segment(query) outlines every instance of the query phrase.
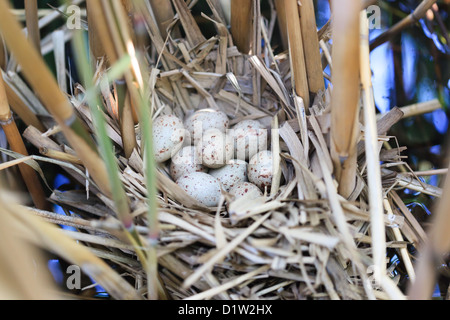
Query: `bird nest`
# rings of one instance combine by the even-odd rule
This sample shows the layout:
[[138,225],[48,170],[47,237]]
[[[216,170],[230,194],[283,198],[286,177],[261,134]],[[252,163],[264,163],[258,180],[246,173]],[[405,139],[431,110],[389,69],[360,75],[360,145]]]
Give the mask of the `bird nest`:
[[[364,144],[364,127],[361,123],[361,138],[357,145],[358,157],[354,191],[346,199],[338,193],[330,146],[330,87],[318,93],[308,108],[292,87],[289,55],[285,52],[275,55],[268,45],[262,54],[243,54],[230,42],[220,25],[215,23],[219,34],[198,42],[194,47],[184,38],[168,37],[164,43],[164,53],[160,56],[155,49],[148,56],[153,72],[153,103],[155,115],[173,114],[183,119],[195,110],[210,108],[223,111],[229,117],[231,125],[247,119],[258,120],[270,131],[269,148],[274,155],[272,187],[261,197],[235,199],[225,191],[217,208],[204,207],[186,193],[171,179],[168,169],[170,161],[157,166],[157,190],[159,237],[156,246],[161,297],[171,299],[348,299],[389,298],[388,286],[382,287],[374,281],[371,223],[368,194],[366,156]],[[120,224],[110,199],[102,195],[78,162],[53,160],[70,177],[86,187],[53,192],[49,200],[66,210],[66,215],[33,209],[34,213],[55,224],[74,227],[75,231],[65,231],[68,235],[83,244],[120,274],[135,290],[131,297],[146,295],[146,271],[129,241],[120,234]],[[384,217],[387,239],[385,250],[407,250],[407,246],[420,241],[423,233],[395,191],[406,186],[433,193],[440,190],[428,188],[412,175],[391,170],[391,165],[404,165],[400,147],[387,149],[385,142],[396,139],[385,134],[403,115],[398,108],[377,120],[383,191],[388,204]],[[147,191],[143,158],[138,147],[128,159],[124,154],[120,126],[114,111],[117,91],[102,88],[101,96],[106,112],[108,135],[114,143],[121,179],[128,197],[137,231],[143,235],[148,234],[147,207]],[[29,126],[23,136],[42,152],[54,150],[74,157],[70,148],[60,142],[62,137],[53,131],[44,136]],[[70,98],[84,124],[93,130],[92,115],[81,93],[85,90],[79,85]],[[388,265],[388,277],[394,286],[406,272],[394,263]],[[104,60],[97,65],[97,80],[107,76]],[[329,32],[327,25],[319,34],[319,40],[327,39]],[[138,123],[136,127],[138,146],[142,138]],[[114,298],[124,298],[124,293],[112,292]],[[392,231],[399,227],[405,238]]]

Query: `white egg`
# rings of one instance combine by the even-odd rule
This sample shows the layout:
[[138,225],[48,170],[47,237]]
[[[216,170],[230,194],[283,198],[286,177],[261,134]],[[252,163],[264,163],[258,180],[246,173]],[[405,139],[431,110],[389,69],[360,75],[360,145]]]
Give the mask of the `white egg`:
[[241,182],[232,187],[229,192],[234,198],[234,199],[238,199],[246,195],[249,195],[250,199],[254,199],[263,196],[263,194],[259,188],[255,184],[248,182]]
[[221,185],[219,181],[215,178],[208,174],[203,172],[192,172],[181,176],[176,182],[177,184],[193,198],[200,202],[202,204],[209,207],[213,207],[218,206],[220,200],[221,194]]
[[257,186],[262,190],[266,187],[270,188],[272,182],[273,170],[273,158],[271,150],[264,150],[254,155],[249,162],[248,169],[248,173],[247,171],[249,181],[253,183]]
[[177,117],[173,115],[163,115],[156,118],[153,123],[153,147],[155,159],[158,162],[163,162],[171,158],[175,154],[182,148],[185,137],[185,130],[182,121]]
[[242,182],[248,181],[247,176],[247,169],[248,163],[242,160],[234,159],[236,160],[230,160],[228,164],[221,168],[212,170],[208,173],[220,181],[224,190],[228,192],[231,188],[238,184]]
[[220,168],[226,165],[233,157],[234,150],[233,145],[233,141],[232,137],[222,132],[217,129],[210,129],[205,131],[203,135],[202,140],[198,143],[196,147],[202,160],[202,164],[207,167],[215,169]]
[[198,155],[194,146],[186,146],[179,151],[172,157],[170,167],[170,174],[173,180],[175,181],[184,174],[194,172],[207,172],[209,169],[202,165],[201,159]]
[[235,146],[235,154],[237,159],[248,160],[252,158],[258,152],[263,150],[267,150],[267,144],[268,134],[267,130],[259,121],[255,120],[243,120],[235,125],[232,130],[235,141],[234,148]]
[[202,109],[197,111],[190,116],[185,119],[184,124],[185,127],[190,136],[191,141],[195,146],[202,138],[202,134],[206,131],[210,129],[217,129],[224,133],[228,128],[229,124],[229,120],[227,116],[224,112],[212,109]]

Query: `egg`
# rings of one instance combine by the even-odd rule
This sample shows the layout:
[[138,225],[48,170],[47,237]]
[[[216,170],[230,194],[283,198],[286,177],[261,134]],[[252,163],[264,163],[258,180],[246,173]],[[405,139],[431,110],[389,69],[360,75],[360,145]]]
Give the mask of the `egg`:
[[248,182],[242,182],[235,185],[230,189],[229,193],[233,196],[235,200],[240,198],[246,195],[249,195],[250,199],[254,199],[263,196],[263,194],[259,188],[255,184]]
[[198,155],[194,146],[185,146],[172,157],[169,169],[171,177],[175,181],[181,176],[188,173],[195,172],[208,172],[208,168],[202,165],[200,157]]
[[185,137],[185,129],[182,121],[177,117],[173,115],[163,115],[156,118],[153,123],[153,128],[152,132],[153,136],[153,148],[154,152],[155,160],[160,163],[168,160],[174,155],[182,148]]
[[255,120],[243,120],[235,125],[232,130],[235,141],[234,145],[236,158],[249,161],[257,152],[267,149],[267,143],[268,135],[267,130],[259,121]]
[[232,137],[224,133],[217,129],[210,129],[205,131],[203,135],[202,140],[197,144],[196,148],[200,155],[202,160],[202,164],[207,167],[213,169],[220,168],[224,166],[232,159],[234,151],[233,145],[233,141]]
[[253,183],[257,186],[263,191],[266,187],[270,187],[272,182],[273,170],[273,158],[271,150],[264,150],[254,155],[249,162],[248,169],[248,180]]
[[215,178],[207,173],[201,172],[192,172],[187,174],[183,175],[176,181],[177,185],[181,187],[186,193],[199,202],[204,205],[208,207],[214,207],[218,206],[221,196],[221,185],[219,181]]
[[246,161],[236,159],[234,160],[230,160],[228,164],[221,168],[212,170],[208,173],[217,179],[221,182],[223,189],[228,192],[231,188],[238,184],[242,182],[248,181],[247,176],[247,169],[248,165]]
[[229,120],[227,116],[224,112],[212,109],[202,109],[197,111],[190,116],[185,119],[184,125],[189,135],[191,142],[195,145],[200,141],[204,132],[210,129],[216,129],[222,132],[226,132],[229,126]]

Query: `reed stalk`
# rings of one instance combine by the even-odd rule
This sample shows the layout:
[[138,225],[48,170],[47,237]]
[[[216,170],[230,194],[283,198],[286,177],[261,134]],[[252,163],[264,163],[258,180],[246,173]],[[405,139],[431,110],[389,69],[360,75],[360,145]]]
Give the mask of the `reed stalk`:
[[248,54],[250,49],[252,29],[252,0],[231,0],[231,32],[233,39],[234,43],[237,47],[239,51],[245,54]]
[[[126,50],[127,41],[131,41],[129,34],[129,20],[116,12],[122,8],[122,3],[105,1],[95,1],[90,3],[87,11],[93,15],[91,29],[95,36],[101,43],[110,65],[114,64],[122,57],[126,54]],[[126,158],[129,158],[137,145],[134,124],[132,107],[136,102],[130,100],[128,88],[133,85],[131,80],[127,82],[126,86],[119,83],[117,100],[119,112],[119,121],[121,134]],[[96,54],[103,54],[99,52]]]
[[364,142],[365,140],[365,152],[367,164],[369,203],[370,208],[372,245],[372,254],[373,264],[377,269],[376,276],[385,276],[386,272],[386,234],[384,222],[384,211],[383,196],[380,167],[378,134],[377,133],[376,114],[371,76],[369,42],[368,38],[369,29],[366,10],[362,10],[360,15],[361,23],[360,56],[361,92],[363,108],[365,131]]
[[410,14],[399,22],[377,37],[371,42],[370,46],[370,50],[372,50],[389,40],[406,28],[417,22],[424,17],[426,13],[432,6],[437,0],[422,0],[418,7]]
[[275,0],[275,6],[277,13],[277,18],[279,26],[279,29],[281,37],[281,41],[283,49],[286,50],[289,48],[289,43],[287,31],[286,13],[285,6],[285,0]]
[[306,110],[308,110],[310,101],[306,65],[302,35],[302,29],[299,16],[298,2],[295,0],[286,0],[284,5],[285,5],[286,20],[289,45],[289,51],[291,66],[291,76],[293,80],[293,88],[296,94],[303,99]]
[[334,19],[332,29],[333,46],[332,55],[333,68],[332,77],[333,87],[331,97],[331,133],[332,155],[339,184],[339,192],[342,196],[347,197],[353,192],[356,181],[356,153],[355,148],[359,132],[358,124],[359,114],[359,93],[360,89],[359,76],[359,71],[360,65],[359,60],[360,52],[359,54],[360,7],[354,5],[354,1],[350,0],[335,1],[335,0],[331,2]]
[[53,76],[39,54],[27,40],[23,34],[19,24],[14,18],[10,12],[8,1],[0,0],[0,30],[8,47],[21,66],[24,74],[31,86],[38,94],[43,103],[58,123],[69,142],[73,147],[95,181],[105,195],[110,195],[111,191],[108,186],[108,173],[104,164],[99,155],[95,144],[85,127],[75,113],[70,103],[67,98],[62,92]]
[[[168,34],[167,29],[171,23],[174,18],[174,11],[172,7],[171,1],[163,0],[150,0],[151,5],[154,9],[155,19],[161,34],[161,36],[164,40]],[[178,26],[176,25],[172,28],[171,35],[174,38],[180,38],[181,34]]]
[[38,12],[38,5],[36,0],[25,0],[24,2],[25,12],[26,24],[28,35],[29,40],[32,42],[38,53],[42,52],[41,51],[40,34],[40,30],[38,22],[39,21]]
[[35,113],[33,113],[19,96],[11,87],[8,83],[4,82],[2,78],[7,98],[10,106],[13,112],[17,114],[20,118],[27,126],[31,125],[35,127],[42,132],[45,132],[46,129],[42,123],[38,118]]
[[75,265],[80,267],[83,272],[90,276],[109,293],[114,298],[120,300],[141,300],[142,298],[131,285],[116,272],[104,261],[95,255],[86,247],[67,236],[61,229],[54,225],[48,223],[30,213],[26,208],[10,202],[1,201],[5,205],[8,216],[12,218],[17,229],[22,238],[37,246],[55,254]]
[[[8,141],[11,150],[25,156],[29,156],[27,150],[17,127],[11,111],[9,105],[4,85],[3,79],[0,76],[0,123]],[[41,183],[35,171],[31,167],[26,164],[20,164],[19,169],[26,186],[35,205],[39,209],[49,209],[49,204],[46,199],[46,196]]]
[[182,26],[185,32],[187,40],[191,48],[195,47],[206,40],[197,24],[188,7],[188,6],[184,0],[172,0],[172,2],[180,20]]
[[325,89],[323,74],[319,43],[314,6],[313,0],[302,0],[299,8],[300,20],[305,59],[308,84],[309,91],[314,95]]

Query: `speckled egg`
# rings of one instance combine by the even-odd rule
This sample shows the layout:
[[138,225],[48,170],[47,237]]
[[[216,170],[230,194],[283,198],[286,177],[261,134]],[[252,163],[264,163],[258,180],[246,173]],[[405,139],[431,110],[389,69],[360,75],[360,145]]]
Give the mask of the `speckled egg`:
[[248,194],[251,199],[253,199],[264,196],[263,195],[263,194],[259,188],[255,184],[248,182],[241,182],[232,187],[229,192],[234,198],[235,200],[240,198]]
[[235,125],[233,128],[233,135],[235,139],[235,143],[234,145],[236,158],[249,161],[257,152],[267,149],[267,144],[268,134],[267,130],[259,121],[255,120],[243,120]]
[[228,164],[221,168],[212,170],[208,173],[220,181],[224,190],[228,192],[231,188],[238,184],[242,182],[248,181],[247,176],[247,169],[248,165],[246,161],[236,159],[234,160],[230,160]]
[[195,152],[196,150],[194,146],[185,146],[173,156],[171,160],[170,169],[169,167],[171,177],[175,181],[181,176],[188,173],[195,172],[208,172],[208,168],[202,165],[201,160],[197,153]]
[[215,169],[220,168],[226,165],[233,157],[234,150],[233,145],[233,141],[232,137],[222,132],[217,129],[210,129],[205,131],[203,135],[202,140],[198,143],[196,147],[201,157],[203,165],[209,168]]
[[219,181],[215,178],[207,173],[201,172],[192,172],[181,176],[176,182],[177,184],[193,198],[200,202],[202,204],[209,207],[213,207],[217,206],[220,200],[221,194],[221,185]]
[[200,141],[204,132],[210,129],[216,129],[222,132],[226,132],[228,128],[229,124],[229,120],[227,116],[224,112],[212,109],[202,109],[197,111],[190,116],[185,119],[184,124],[185,127],[190,136],[191,142],[195,145]]
[[257,186],[262,190],[266,187],[270,188],[272,182],[273,170],[273,158],[271,150],[264,150],[254,155],[249,162],[248,169],[248,173],[247,171],[249,181],[253,183]]
[[181,120],[177,117],[173,115],[163,115],[156,118],[153,123],[153,147],[155,159],[158,162],[163,162],[169,159],[174,155],[182,148],[183,142],[185,138],[185,131],[184,126]]

